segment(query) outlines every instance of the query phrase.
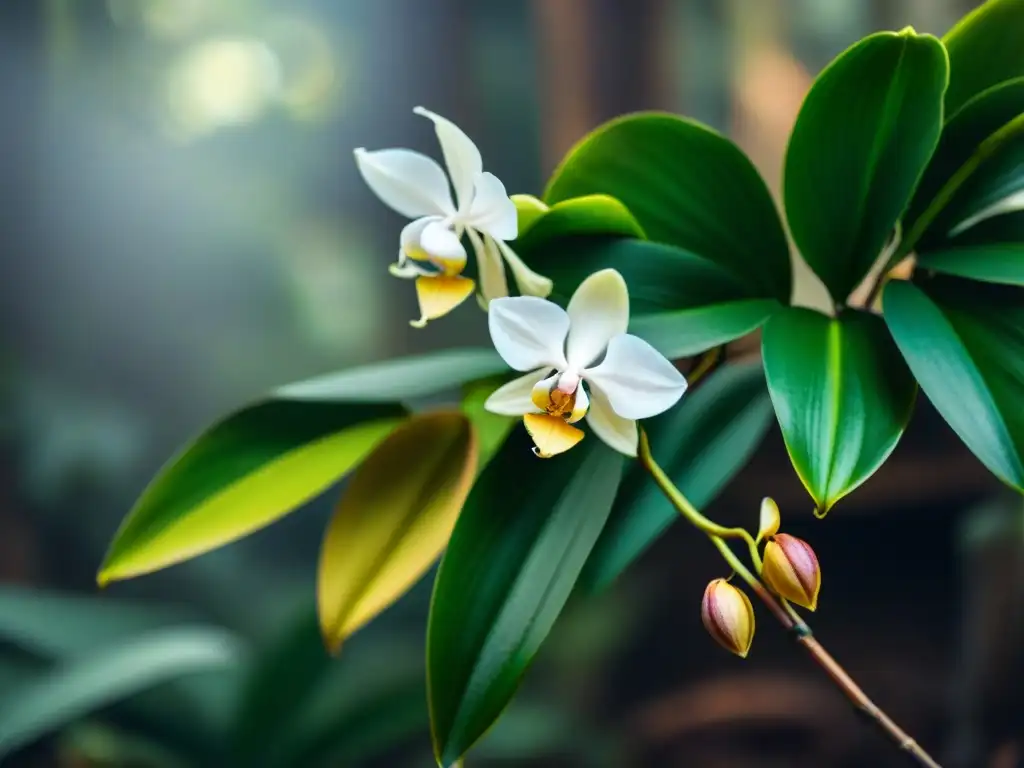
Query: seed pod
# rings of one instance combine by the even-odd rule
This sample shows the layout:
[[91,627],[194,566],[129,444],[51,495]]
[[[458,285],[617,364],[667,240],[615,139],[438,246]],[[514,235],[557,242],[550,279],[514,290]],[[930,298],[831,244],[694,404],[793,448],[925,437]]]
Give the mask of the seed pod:
[[724,579],[718,578],[709,583],[703,596],[701,612],[703,624],[707,630],[718,643],[731,652],[743,658],[747,656],[753,639],[755,628],[755,620],[752,605],[747,595]]
[[768,541],[765,547],[761,577],[767,585],[780,596],[811,611],[815,611],[821,582],[821,572],[817,557],[808,543],[796,537],[786,534],[777,534]]

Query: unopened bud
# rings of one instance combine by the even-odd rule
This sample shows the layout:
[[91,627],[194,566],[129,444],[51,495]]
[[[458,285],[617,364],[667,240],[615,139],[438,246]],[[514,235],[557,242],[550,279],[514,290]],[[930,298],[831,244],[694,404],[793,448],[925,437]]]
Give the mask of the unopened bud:
[[747,595],[724,579],[720,578],[709,583],[703,596],[701,613],[704,626],[714,639],[726,649],[742,658],[747,656],[754,636],[755,620],[752,605]]
[[778,532],[781,522],[781,517],[779,509],[773,499],[766,497],[761,502],[759,528],[757,538],[758,543],[773,536]]
[[821,572],[817,557],[809,544],[801,539],[785,534],[777,534],[770,539],[765,548],[761,575],[765,583],[780,596],[812,611],[815,610],[821,583]]

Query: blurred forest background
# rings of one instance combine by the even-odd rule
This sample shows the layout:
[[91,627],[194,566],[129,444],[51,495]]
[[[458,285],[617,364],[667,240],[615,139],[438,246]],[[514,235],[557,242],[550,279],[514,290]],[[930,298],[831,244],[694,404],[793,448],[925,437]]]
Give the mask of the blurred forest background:
[[[565,150],[598,123],[629,110],[661,109],[684,113],[726,132],[748,153],[777,192],[786,138],[810,80],[834,56],[865,33],[906,26],[940,35],[976,2],[953,0],[8,0],[0,5],[0,107],[2,114],[0,225],[0,715],[26,705],[25,690],[118,641],[120,631],[185,623],[224,630],[227,663],[198,681],[211,686],[268,648],[282,650],[294,678],[328,676],[336,696],[371,695],[386,677],[405,708],[376,721],[351,701],[317,706],[351,711],[322,765],[431,765],[421,678],[429,579],[357,637],[338,661],[327,664],[311,621],[316,558],[332,495],[237,545],[98,593],[94,573],[117,525],[150,476],[179,445],[220,414],[277,385],[337,368],[427,349],[487,342],[485,325],[448,318],[415,332],[412,286],[388,276],[401,222],[368,192],[355,170],[352,148],[410,147],[438,156],[432,129],[410,111],[420,103],[462,125],[510,192],[537,193]],[[881,472],[819,523],[772,427],[756,458],[710,510],[724,522],[751,525],[762,495],[778,499],[789,531],[813,541],[825,571],[815,630],[875,698],[949,766],[1020,766],[1024,706],[1024,506],[999,488],[922,399],[910,430]],[[745,664],[716,648],[699,623],[699,600],[708,579],[724,574],[716,555],[691,529],[674,528],[604,596],[571,605],[528,679],[519,702],[469,763],[512,766],[881,767],[900,763],[766,619]],[[129,738],[200,715],[212,741],[236,699],[196,710],[197,689],[147,692],[147,717],[124,702],[0,757],[2,766],[156,765]],[[818,306],[825,292],[799,264],[799,300]],[[301,694],[277,690],[287,703]]]

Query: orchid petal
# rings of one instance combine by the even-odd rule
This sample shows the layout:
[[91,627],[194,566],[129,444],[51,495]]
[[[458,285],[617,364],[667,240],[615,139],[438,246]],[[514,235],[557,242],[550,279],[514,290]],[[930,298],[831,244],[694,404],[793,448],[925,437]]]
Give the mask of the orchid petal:
[[590,394],[590,407],[586,415],[586,419],[589,426],[600,439],[616,451],[632,457],[637,456],[638,440],[638,429],[635,421],[621,417],[612,408],[610,404],[600,391],[592,388]]
[[643,419],[662,413],[676,404],[687,388],[686,378],[668,360],[645,341],[629,334],[622,334],[613,338],[608,344],[604,360],[597,366],[583,372],[584,378],[590,383],[592,391],[599,390],[619,416],[628,419]]
[[445,274],[452,276],[460,273],[465,266],[467,257],[466,252],[458,237],[451,229],[440,222],[432,222],[424,228],[421,236],[420,245],[423,251],[429,256],[431,261],[437,264]]
[[486,310],[490,302],[495,299],[509,296],[507,280],[504,265],[493,240],[483,241],[478,233],[471,229],[466,229],[467,233],[476,252],[480,284],[481,306]]
[[531,270],[513,250],[503,240],[495,240],[494,242],[508,264],[520,293],[523,295],[538,296],[545,299],[552,292],[553,284],[551,280]]
[[585,389],[582,384],[577,387],[575,394],[575,401],[573,409],[568,419],[569,423],[575,423],[581,420],[587,414],[590,404],[590,400]]
[[557,384],[561,374],[556,371],[554,374],[537,382],[534,386],[531,393],[531,400],[534,407],[537,411],[547,412],[551,406],[552,400],[552,391]]
[[538,381],[542,381],[551,368],[544,367],[530,372],[507,383],[496,390],[489,396],[484,405],[485,409],[495,414],[511,416],[520,416],[535,411],[535,406],[532,400],[532,392]]
[[460,304],[473,293],[475,285],[473,280],[459,276],[436,275],[419,277],[416,281],[416,290],[422,316],[418,320],[410,321],[410,325],[417,328],[423,328],[429,320],[436,319],[447,314]]
[[561,417],[544,414],[531,414],[523,415],[524,424],[535,444],[534,454],[542,458],[548,458],[564,452],[579,443],[584,437],[583,431],[569,424]]
[[[444,217],[437,215],[419,217],[404,226],[400,235],[400,242],[401,248],[407,258],[423,261],[429,260],[429,255],[423,252],[421,242],[424,231],[430,224],[443,221]],[[400,262],[405,261],[400,257]]]
[[568,305],[567,312],[571,322],[571,327],[567,343],[566,356],[571,367],[581,369],[593,364],[605,350],[610,340],[626,331],[629,318],[629,299],[625,281],[619,273],[612,269],[604,269],[589,276],[577,288]]
[[436,274],[436,271],[422,266],[413,260],[408,259],[404,253],[399,251],[399,262],[389,265],[388,269],[390,274],[396,277],[404,279],[411,279],[423,276],[432,276]]
[[473,141],[455,124],[443,117],[422,107],[416,107],[413,113],[430,119],[433,123],[458,200],[459,212],[466,212],[473,203],[475,181],[482,172],[482,159],[479,150]]
[[526,371],[547,367],[563,370],[567,367],[563,351],[565,339],[569,329],[569,319],[565,311],[552,302],[534,297],[508,297],[496,299],[490,302],[488,317],[490,334],[496,350],[509,366],[517,370]]
[[508,195],[502,182],[490,172],[484,172],[475,179],[475,189],[472,203],[465,215],[465,223],[474,228],[499,240],[512,240],[517,237],[518,227],[518,214],[515,205]]
[[454,215],[454,210],[448,180],[442,168],[432,159],[420,153],[405,149],[389,149],[371,152],[359,147],[354,152],[357,166],[364,180],[374,193],[387,205],[402,215],[412,218],[429,215]]

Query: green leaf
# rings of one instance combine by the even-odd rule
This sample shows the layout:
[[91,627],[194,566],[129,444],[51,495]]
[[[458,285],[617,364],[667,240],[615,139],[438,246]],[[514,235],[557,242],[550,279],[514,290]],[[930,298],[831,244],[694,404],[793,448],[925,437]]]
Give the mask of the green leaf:
[[159,472],[123,522],[107,554],[98,577],[100,584],[148,573],[198,555],[242,537],[277,520],[322,492],[360,462],[400,421],[404,410],[397,406],[273,399],[242,409],[205,432]]
[[823,281],[835,302],[842,304],[864,278],[884,247],[937,143],[942,125],[942,97],[947,83],[948,67],[943,47],[935,37],[915,35],[910,29],[900,33],[881,32],[863,39],[835,59],[816,79],[799,113],[786,153],[784,175],[784,198],[791,234],[808,264]]
[[945,98],[946,113],[951,116],[973,97],[995,84],[1024,75],[1024,48],[1020,45],[1024,35],[1024,0],[989,0],[959,21],[942,39],[948,53],[950,68],[949,86]]
[[492,348],[480,349],[451,349],[423,355],[401,358],[349,369],[284,386],[274,393],[277,397],[293,400],[312,400],[337,402],[386,403],[424,397],[458,387],[467,382],[507,371],[507,365]]
[[317,615],[311,606],[302,610],[297,620],[292,621],[258,653],[246,671],[239,697],[239,708],[232,737],[234,752],[242,764],[251,765],[259,762],[260,753],[280,738],[280,734],[287,729],[300,714],[302,706],[327,673],[331,658],[324,649]]
[[781,305],[775,300],[756,299],[738,301],[638,317],[630,322],[630,332],[646,340],[671,360],[691,356],[742,337],[756,330],[763,325]]
[[0,758],[76,720],[164,682],[188,675],[231,667],[239,662],[239,649],[233,636],[222,630],[210,628],[177,628],[154,632],[59,665],[13,692],[0,711]]
[[513,377],[506,375],[501,377],[492,377],[468,383],[463,389],[462,411],[472,422],[477,435],[479,458],[477,464],[477,472],[481,471],[502,446],[512,429],[519,420],[516,418],[492,413],[485,408],[486,399],[497,389]]
[[[949,202],[936,199],[949,182],[961,183],[985,156],[992,153],[998,145],[1014,135],[1014,131],[1002,130],[1024,113],[1024,76],[995,86],[979,94],[964,105],[943,127],[939,142],[917,187],[904,219],[907,224],[904,232],[910,232],[921,217],[934,203],[941,207]],[[954,179],[957,174],[963,178]]]
[[527,229],[520,230],[518,239],[512,242],[513,251],[524,257],[532,250],[551,240],[582,236],[603,235],[638,238],[644,238],[644,232],[628,209],[613,197],[598,194],[564,200],[548,207],[544,203],[544,210],[532,219]]
[[476,473],[477,447],[472,423],[459,411],[419,414],[397,429],[359,466],[341,497],[324,538],[320,558],[317,593],[321,628],[328,647],[336,653],[344,640],[396,600],[424,574],[446,546],[459,513],[469,492]]
[[428,688],[435,753],[442,766],[452,766],[480,737],[498,717],[513,696],[522,677],[562,609],[607,518],[622,473],[624,459],[592,436],[564,455],[547,460],[536,459],[524,430],[519,427],[481,475],[460,517],[436,579],[428,630]]
[[432,395],[476,379],[508,370],[494,350],[453,350],[359,367],[281,387],[267,399],[236,412],[206,431],[159,472],[121,525],[98,576],[101,584],[154,571],[236,540],[283,517],[336,482],[361,461],[403,418],[407,411],[396,402]]
[[1019,285],[1024,286],[1024,210],[986,219],[947,241],[940,249],[917,253],[917,263],[919,268],[986,282]]
[[1024,241],[1017,242],[985,244],[972,247],[960,247],[919,255],[918,260],[918,267],[985,282],[1009,284],[1024,286]]
[[1020,171],[1024,160],[1024,116],[1002,130],[979,151],[972,170],[954,190],[947,204],[936,212],[916,249],[921,252],[941,249],[978,224],[998,216],[1024,210],[1024,174]]
[[[318,683],[296,704],[297,711],[278,710],[284,726],[264,733],[258,760],[240,764],[273,768],[293,768],[297,766],[362,765],[370,758],[378,758],[411,739],[425,743],[429,729],[425,684],[423,642],[412,643],[376,636],[368,640],[361,634],[338,660],[324,667]],[[306,654],[323,652],[319,637],[304,646]]]
[[519,238],[538,221],[549,209],[545,203],[532,195],[524,194],[516,194],[509,196],[517,209],[517,229]]
[[[699,508],[709,504],[750,458],[772,422],[772,408],[761,363],[728,364],[714,373],[671,411],[643,423],[650,439],[654,457],[689,500]],[[636,465],[627,474],[608,521],[580,577],[580,589],[590,593],[604,589],[658,537],[680,515],[653,483],[647,471]]]
[[756,330],[780,305],[776,300],[759,296],[716,263],[690,252],[663,244],[633,239],[586,238],[535,253],[529,265],[554,280],[553,300],[566,303],[580,283],[589,275],[603,268],[614,268],[622,274],[629,288],[631,308],[630,331],[648,341],[671,359],[698,353]]
[[76,655],[87,654],[142,632],[172,626],[190,618],[189,613],[138,603],[116,601],[39,589],[0,586],[0,643],[14,646],[36,657],[47,660],[64,660]]
[[593,131],[571,150],[550,179],[544,198],[549,205],[584,195],[607,194],[624,203],[650,240],[672,245],[699,255],[728,271],[758,296],[788,302],[793,287],[788,243],[769,191],[749,159],[730,141],[704,125],[668,114],[640,113],[617,118]]
[[926,395],[971,451],[1000,479],[1019,490],[1024,489],[1024,408],[1024,295],[1019,288],[986,285],[951,279],[942,285],[938,281],[926,288],[900,281],[888,283],[883,296],[884,315],[894,338]]
[[423,654],[422,647],[414,648],[379,637],[360,636],[337,661],[324,651],[317,614],[311,605],[255,658],[242,690],[234,740],[235,763],[256,768],[324,765],[344,758],[358,760],[365,752],[382,751],[413,731],[427,732]]
[[909,420],[916,395],[916,385],[880,317],[863,311],[846,311],[835,319],[804,308],[791,308],[776,315],[766,324],[763,335],[763,357],[770,393],[793,466],[818,507],[819,515],[827,512],[835,502],[860,485],[877,470],[894,449]]

